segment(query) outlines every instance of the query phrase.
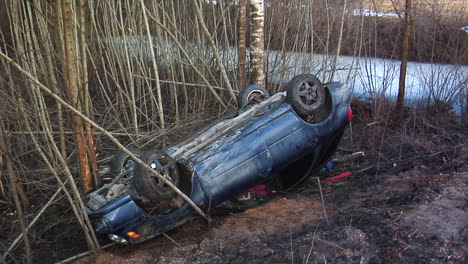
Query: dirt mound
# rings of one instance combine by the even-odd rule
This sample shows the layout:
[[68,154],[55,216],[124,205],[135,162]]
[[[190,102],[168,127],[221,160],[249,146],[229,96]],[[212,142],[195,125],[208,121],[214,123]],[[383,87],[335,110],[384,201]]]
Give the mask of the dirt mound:
[[[208,233],[208,237],[216,238],[235,237],[247,237],[255,234],[262,233],[268,235],[288,235],[292,232],[296,232],[300,230],[306,225],[325,217],[321,201],[304,197],[290,198],[281,198],[257,208],[247,210],[240,214],[227,217],[219,227],[214,228]],[[332,214],[330,208],[327,208],[328,215]]]
[[[358,191],[351,193],[348,203],[340,209],[331,229],[327,229],[321,234],[332,240],[350,242],[343,245],[349,249],[348,256],[340,259],[337,263],[357,262],[357,258],[348,258],[350,251],[354,257],[359,256],[359,262],[370,263],[439,263],[445,261],[449,263],[465,263],[468,256],[467,237],[468,219],[466,190],[468,186],[468,173],[440,174],[435,175],[423,170],[416,169],[389,177],[379,184],[364,191]],[[347,232],[342,235],[332,234],[346,225],[359,230],[366,239],[355,244]],[[341,257],[346,255],[342,252]]]
[[437,187],[436,196],[428,199],[414,208],[403,216],[403,222],[410,228],[414,229],[415,234],[420,233],[431,238],[451,242],[460,242],[467,239],[468,216],[467,203],[468,197],[467,193],[468,187],[468,173],[462,173],[457,175],[449,184],[445,183]]

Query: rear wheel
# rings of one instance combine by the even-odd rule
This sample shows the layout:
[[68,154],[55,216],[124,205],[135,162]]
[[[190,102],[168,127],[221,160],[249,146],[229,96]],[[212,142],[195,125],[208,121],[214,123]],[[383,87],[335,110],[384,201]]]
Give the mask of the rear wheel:
[[[135,162],[130,158],[128,154],[121,150],[118,150],[113,156],[111,161],[110,172],[110,176],[105,176],[100,179],[102,184],[107,184],[111,182],[116,176],[129,170],[135,168]],[[136,156],[140,158],[143,153],[144,152],[136,148],[126,148]],[[126,174],[117,182],[126,184],[131,177],[131,174]]]
[[[141,165],[137,165],[134,174],[134,188],[140,199],[145,203],[155,204],[165,200],[167,200],[175,196],[174,190],[167,185],[164,181],[155,175],[152,171],[148,170]],[[147,164],[167,180],[177,187],[179,187],[180,179],[179,171],[174,160],[166,153],[162,151],[150,151],[144,153],[141,160]]]
[[268,91],[262,87],[258,85],[254,84],[246,86],[242,91],[241,90],[238,96],[238,104],[239,108],[242,108],[248,105],[250,105],[261,102],[270,97],[270,95]]
[[[116,175],[120,173],[135,167],[135,162],[130,158],[128,154],[121,150],[119,150],[119,151],[115,153],[112,159],[111,168],[111,172]],[[140,150],[135,148],[128,148],[128,150],[136,156],[141,157],[143,153],[144,152]]]
[[325,100],[325,96],[324,89],[323,85],[318,78],[312,75],[308,74],[302,74],[294,77],[287,85],[287,94],[286,99],[292,106],[297,113],[304,116],[311,115],[315,114],[317,109],[318,109],[324,104]]

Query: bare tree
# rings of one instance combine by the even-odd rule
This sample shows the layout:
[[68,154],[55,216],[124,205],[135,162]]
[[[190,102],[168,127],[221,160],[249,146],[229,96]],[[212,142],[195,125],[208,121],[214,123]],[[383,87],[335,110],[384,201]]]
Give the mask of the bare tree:
[[[158,68],[155,57],[154,50],[150,47],[150,52],[151,56],[152,66],[156,83],[157,99],[158,112],[161,124],[161,129],[165,129],[165,124],[163,108],[161,90],[160,82],[159,77]],[[152,48],[153,45],[153,38],[151,34],[147,17],[147,12],[146,7],[143,0],[140,1],[141,4],[143,15],[148,42]]]
[[239,65],[239,69],[240,87],[241,89],[246,86],[247,82],[246,71],[246,51],[247,17],[247,0],[240,0],[239,5],[240,3],[239,18],[239,32],[238,43]]
[[264,47],[264,0],[250,0],[250,6],[251,28],[251,59],[253,78],[253,82],[265,88],[265,77],[264,66],[265,62]]
[[[85,89],[80,89],[88,82],[83,78],[86,67],[79,69],[80,62],[83,63],[83,61],[79,61],[76,55],[80,54],[78,48],[79,44],[76,38],[76,21],[73,9],[73,4],[72,0],[65,0],[62,2],[57,2],[57,5],[61,5],[63,17],[63,36],[64,46],[63,61],[62,65],[65,79],[65,90],[71,105],[80,110],[84,110],[82,104],[83,100],[80,96],[86,95]],[[95,177],[97,176],[92,174],[92,168],[97,172],[97,164],[91,165],[89,163],[96,160],[89,155],[94,152],[94,145],[89,144],[93,142],[87,136],[84,124],[79,116],[73,114],[73,121],[72,121],[80,169],[80,174],[82,178],[85,191],[89,191],[93,189],[95,185]],[[87,152],[87,147],[93,150]],[[79,35],[83,38],[83,33]]]
[[401,61],[399,83],[399,87],[396,106],[395,111],[395,115],[398,116],[403,108],[405,96],[406,76],[408,60],[409,46],[410,34],[411,26],[413,22],[412,13],[412,0],[406,0],[405,3],[404,31],[402,40]]
[[216,45],[214,40],[205,24],[202,12],[197,2],[197,0],[193,0],[193,2],[195,9],[196,14],[201,28],[207,39],[210,46],[213,51],[216,60],[221,73],[223,78],[225,81],[227,88],[232,99],[236,98],[231,85],[221,58],[219,54],[219,51]]

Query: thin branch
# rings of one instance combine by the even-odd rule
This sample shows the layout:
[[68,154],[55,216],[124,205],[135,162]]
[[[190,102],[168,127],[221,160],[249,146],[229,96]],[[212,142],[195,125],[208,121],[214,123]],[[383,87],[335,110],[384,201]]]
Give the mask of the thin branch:
[[[32,221],[29,224],[26,229],[27,233],[29,230],[36,222],[45,211],[55,200],[55,199],[65,186],[61,186],[41,209],[36,215]],[[19,234],[21,235],[18,235],[5,252],[2,257],[3,261],[9,253],[13,250],[18,243],[23,237],[23,233]],[[62,184],[66,184],[68,182],[68,178],[66,181]]]
[[142,161],[136,156],[122,145],[113,135],[90,119],[82,113],[62,99],[62,98],[54,93],[33,76],[27,71],[9,57],[0,50],[0,57],[4,58],[4,59],[36,85],[43,91],[51,96],[75,114],[81,118],[86,122],[90,123],[93,127],[100,131],[106,136],[120,149],[127,154],[130,158],[143,167],[151,172],[184,199],[193,209],[207,220],[211,221],[207,215],[187,196],[171,182],[152,168],[147,164]]

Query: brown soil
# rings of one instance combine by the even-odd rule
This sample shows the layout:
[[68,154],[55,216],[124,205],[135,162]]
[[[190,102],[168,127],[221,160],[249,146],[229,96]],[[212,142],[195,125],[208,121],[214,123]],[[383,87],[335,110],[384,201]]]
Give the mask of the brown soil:
[[[140,244],[123,247],[115,246],[77,261],[79,263],[395,263],[468,263],[468,151],[465,126],[445,115],[442,123],[428,124],[432,119],[408,118],[405,126],[367,126],[374,120],[368,114],[367,105],[354,104],[356,114],[352,129],[344,137],[340,148],[341,156],[336,157],[334,169],[316,176],[327,178],[349,170],[354,174],[345,180],[334,184],[321,180],[323,204],[316,179],[310,179],[294,192],[257,208],[248,210],[242,213],[215,217],[212,224],[200,219],[190,222],[171,232]],[[358,151],[363,155],[349,154]]]
[[[302,197],[285,197],[271,202],[263,206],[253,209],[248,210],[240,214],[225,218],[220,226],[212,229],[206,236],[211,239],[226,238],[232,239],[234,238],[259,235],[288,235],[292,232],[298,232],[305,226],[311,222],[319,220],[324,218],[324,214],[322,209],[322,205],[319,200]],[[328,207],[328,215],[332,214]]]
[[448,174],[434,174],[422,169],[414,169],[409,171],[385,177],[374,184],[362,186],[358,178],[352,178],[338,184],[324,184],[326,206],[329,222],[324,217],[320,194],[303,191],[316,188],[316,182],[312,180],[307,183],[300,193],[292,194],[255,209],[251,209],[239,214],[217,217],[213,226],[209,226],[202,220],[195,221],[169,234],[173,242],[162,236],[139,245],[127,247],[114,247],[78,261],[76,263],[277,263],[461,263],[468,261],[468,212],[467,207],[468,171]]
[[[426,118],[411,114],[401,126],[388,121],[376,125],[368,104],[353,104],[355,116],[352,126],[345,135],[338,151],[342,153],[334,157],[334,169],[315,175],[324,179],[350,170],[353,175],[333,185],[322,180],[323,202],[319,190],[318,181],[314,178],[307,181],[292,193],[259,207],[240,213],[214,217],[210,224],[200,218],[189,222],[170,232],[137,245],[120,246],[115,245],[89,256],[76,260],[76,263],[290,263],[468,263],[468,164],[467,119],[459,119],[445,112],[439,120],[435,117]],[[79,227],[67,205],[57,203],[46,214],[31,232],[34,262],[52,263],[86,251],[86,245]],[[16,218],[13,211],[2,211],[0,206],[0,212],[7,217],[0,218],[0,247],[5,247],[2,242],[12,232],[11,227]],[[20,247],[7,263],[24,258]],[[103,238],[102,245],[110,242]]]

